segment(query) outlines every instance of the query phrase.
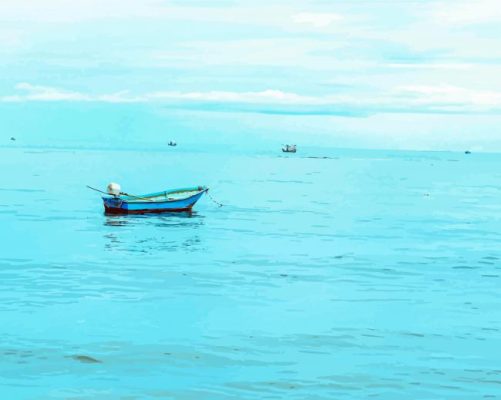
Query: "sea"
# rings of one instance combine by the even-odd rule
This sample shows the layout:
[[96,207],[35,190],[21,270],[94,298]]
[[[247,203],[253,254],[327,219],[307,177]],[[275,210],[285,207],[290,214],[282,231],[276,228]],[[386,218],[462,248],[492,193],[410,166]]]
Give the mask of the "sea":
[[[234,149],[198,146],[124,149],[24,147],[14,144],[0,149],[0,400],[100,399],[222,399],[387,399],[501,399],[501,155],[484,153],[396,151],[298,147],[296,154],[286,154],[277,148]],[[171,188],[205,185],[211,190],[196,204],[193,213],[128,216],[105,216],[100,195],[85,185],[104,189],[109,182],[118,182],[127,193],[142,194]]]

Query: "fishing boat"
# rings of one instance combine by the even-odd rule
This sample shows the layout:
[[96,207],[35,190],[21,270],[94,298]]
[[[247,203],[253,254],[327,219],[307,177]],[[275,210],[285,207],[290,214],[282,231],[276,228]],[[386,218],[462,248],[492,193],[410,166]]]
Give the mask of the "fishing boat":
[[120,185],[114,183],[110,183],[107,188],[106,196],[102,197],[106,214],[138,214],[153,213],[190,211],[195,204],[209,189],[203,186],[170,190],[142,195],[132,195],[121,191]]
[[177,143],[173,141],[169,141],[168,144],[168,146],[172,146],[173,147],[177,146]]
[[289,145],[287,144],[282,147],[282,151],[285,152],[292,153],[296,153],[296,145]]

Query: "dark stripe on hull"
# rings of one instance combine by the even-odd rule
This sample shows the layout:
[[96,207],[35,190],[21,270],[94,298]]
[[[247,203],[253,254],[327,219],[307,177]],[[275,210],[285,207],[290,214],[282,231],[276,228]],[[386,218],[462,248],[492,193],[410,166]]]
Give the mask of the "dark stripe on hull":
[[121,215],[134,214],[150,214],[148,213],[156,214],[160,213],[179,212],[188,212],[192,211],[193,204],[191,206],[183,208],[159,209],[154,209],[132,210],[117,208],[105,207],[105,214]]

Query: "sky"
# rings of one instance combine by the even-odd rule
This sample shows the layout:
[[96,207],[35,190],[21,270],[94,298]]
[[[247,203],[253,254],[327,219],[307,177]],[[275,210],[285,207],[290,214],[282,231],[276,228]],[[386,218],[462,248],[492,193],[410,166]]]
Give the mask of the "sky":
[[2,0],[0,10],[0,143],[14,136],[19,143],[63,145],[93,143],[109,146],[161,144],[167,141],[232,144],[241,145],[295,143],[302,145],[366,148],[501,151],[501,8],[496,0],[419,0],[260,0],[250,1],[212,0]]

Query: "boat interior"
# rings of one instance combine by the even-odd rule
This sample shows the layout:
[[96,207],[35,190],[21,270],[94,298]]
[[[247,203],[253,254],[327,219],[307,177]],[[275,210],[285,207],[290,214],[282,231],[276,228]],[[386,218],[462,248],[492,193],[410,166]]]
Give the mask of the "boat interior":
[[204,187],[195,187],[191,188],[178,189],[169,191],[158,192],[149,194],[141,195],[124,194],[120,196],[120,198],[129,202],[142,202],[146,201],[151,202],[158,202],[173,201],[182,200],[193,196],[208,189]]

